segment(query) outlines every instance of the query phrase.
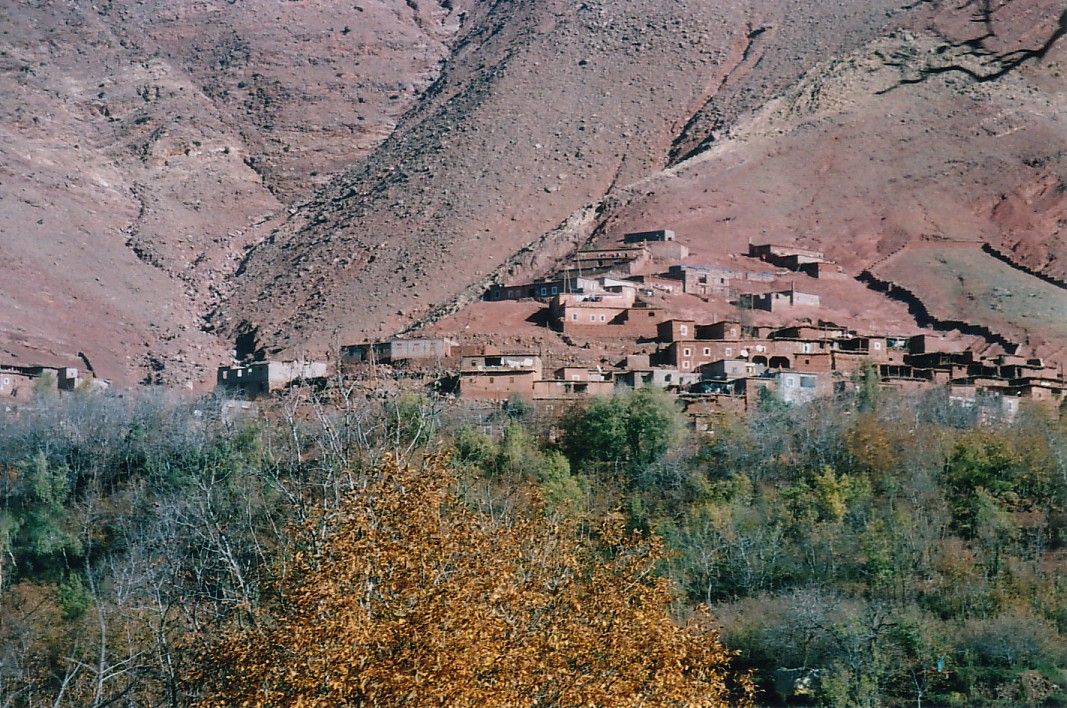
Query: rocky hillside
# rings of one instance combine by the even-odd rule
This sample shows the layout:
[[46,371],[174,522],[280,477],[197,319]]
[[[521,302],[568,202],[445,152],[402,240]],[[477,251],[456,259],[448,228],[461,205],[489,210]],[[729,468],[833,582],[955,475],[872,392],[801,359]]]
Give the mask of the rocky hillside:
[[380,0],[353,3],[184,0],[180,2],[107,0],[94,4],[6,0],[0,16],[0,216],[0,359],[20,363],[72,363],[81,351],[101,376],[129,383],[144,378],[178,384],[203,381],[233,345],[202,331],[203,319],[246,248],[270,231],[270,219],[294,198],[327,181],[331,171],[359,160],[389,135],[419,94],[436,76],[461,19],[457,13],[433,3]]
[[782,91],[810,65],[854,49],[887,32],[908,16],[893,1],[823,4],[771,1],[718,4],[695,0],[562,3],[542,1],[478,3],[441,76],[397,130],[375,153],[322,191],[249,255],[218,318],[221,329],[237,332],[255,327],[267,350],[321,350],[338,336],[345,341],[392,332],[456,295],[580,207],[659,171],[713,138],[715,133]]
[[321,350],[332,341],[387,334],[479,291],[468,287],[570,216],[566,226],[540,247],[558,255],[591,233],[616,236],[628,230],[670,226],[700,251],[737,252],[751,239],[793,240],[823,248],[855,274],[913,238],[982,239],[1017,255],[1028,266],[1056,273],[1063,249],[1059,234],[1062,164],[1050,146],[1063,143],[1060,67],[1063,4],[1046,0],[1018,0],[996,3],[811,3],[749,2],[722,7],[696,2],[649,3],[633,1],[571,5],[542,2],[479,5],[439,80],[392,136],[355,169],[338,177],[249,255],[217,322],[224,332],[254,331],[269,351]]
[[[917,240],[955,240],[988,242],[1023,267],[1061,280],[1067,271],[1067,196],[1067,91],[1062,80],[1067,51],[1063,2],[1004,2],[979,15],[977,7],[927,5],[914,12],[898,30],[811,69],[799,82],[695,158],[619,193],[600,223],[600,233],[617,234],[658,224],[670,225],[698,251],[744,251],[748,240],[796,242],[823,250],[854,274],[873,267],[905,244]],[[1033,345],[1046,344],[1047,329],[1019,317],[1011,329],[1027,331]],[[1066,341],[1056,341],[1047,351],[1061,350]]]
[[294,356],[396,331],[463,304],[502,263],[519,262],[534,271],[593,233],[610,238],[635,229],[671,227],[699,253],[730,254],[752,240],[789,240],[820,247],[856,275],[915,238],[984,240],[1026,268],[1058,278],[1066,275],[1064,144],[1064,0],[941,1],[843,0],[839,2],[652,0],[362,0],[351,2],[106,1],[93,7],[9,0],[0,18],[0,79],[8,97],[0,112],[0,354],[39,361],[85,355],[103,376],[181,384],[208,380],[242,333],[268,352]]

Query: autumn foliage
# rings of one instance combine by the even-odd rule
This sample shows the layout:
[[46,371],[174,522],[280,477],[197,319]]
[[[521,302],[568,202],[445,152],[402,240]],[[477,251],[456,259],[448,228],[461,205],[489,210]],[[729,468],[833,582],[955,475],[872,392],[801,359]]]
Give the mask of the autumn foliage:
[[352,494],[337,510],[312,519],[298,530],[298,550],[282,568],[251,624],[233,628],[200,654],[191,684],[203,687],[201,705],[507,705],[524,706],[633,705],[736,705],[750,700],[747,680],[729,676],[730,656],[703,612],[682,624],[670,613],[677,599],[668,581],[653,571],[665,552],[658,538],[627,535],[619,524],[608,524],[593,542],[582,537],[570,522],[554,522],[537,513],[503,522],[472,509],[456,495],[454,481],[442,458],[431,458],[417,468],[387,461],[363,489]]

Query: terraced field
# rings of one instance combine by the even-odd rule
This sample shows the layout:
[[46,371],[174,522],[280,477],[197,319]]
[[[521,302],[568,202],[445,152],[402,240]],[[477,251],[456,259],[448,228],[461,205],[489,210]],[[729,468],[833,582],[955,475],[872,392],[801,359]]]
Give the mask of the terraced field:
[[956,321],[981,326],[1043,354],[1052,353],[1049,343],[1067,341],[1067,290],[1028,274],[982,251],[980,246],[942,245],[934,243],[905,249],[878,268],[874,276],[910,291],[935,319]]

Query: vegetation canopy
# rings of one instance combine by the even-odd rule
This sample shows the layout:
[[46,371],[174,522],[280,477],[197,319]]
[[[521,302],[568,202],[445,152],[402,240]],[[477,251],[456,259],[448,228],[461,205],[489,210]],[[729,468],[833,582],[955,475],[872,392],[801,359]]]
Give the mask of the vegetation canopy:
[[[1067,421],[1055,411],[1033,404],[1008,419],[956,404],[945,392],[916,397],[878,389],[792,407],[771,399],[744,414],[711,416],[701,432],[680,428],[678,411],[654,394],[636,392],[543,416],[537,409],[467,410],[412,396],[392,400],[284,398],[255,416],[232,417],[225,402],[82,395],[42,400],[27,410],[0,415],[0,706],[372,705],[626,705],[735,704],[755,685],[759,703],[838,706],[1067,706]],[[709,606],[720,633],[713,631],[699,605]],[[437,448],[454,450],[448,458],[426,456]],[[573,441],[599,441],[592,454]]]
[[604,525],[597,546],[581,539],[571,523],[550,521],[536,513],[502,524],[470,508],[453,492],[455,481],[441,457],[433,457],[417,467],[387,460],[366,488],[352,493],[337,510],[311,519],[300,528],[297,550],[277,578],[252,627],[235,627],[204,653],[192,678],[207,688],[201,705],[529,705],[733,705],[748,702],[746,681],[734,682],[741,695],[730,699],[727,670],[730,658],[702,610],[682,625],[672,619],[670,609],[678,598],[667,581],[652,572],[665,551],[658,538],[625,535],[619,522]]

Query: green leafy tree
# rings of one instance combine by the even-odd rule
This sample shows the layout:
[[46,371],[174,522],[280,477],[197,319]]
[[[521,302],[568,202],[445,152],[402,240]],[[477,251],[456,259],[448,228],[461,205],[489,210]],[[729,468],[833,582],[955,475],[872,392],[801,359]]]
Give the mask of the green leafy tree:
[[25,554],[37,564],[58,568],[64,565],[64,557],[81,555],[82,547],[68,502],[72,496],[68,468],[52,465],[42,450],[30,458],[17,466],[17,473],[25,479],[25,493],[21,498],[21,503],[15,510],[15,522],[6,525],[17,526],[16,551]]
[[855,382],[859,407],[861,411],[869,411],[877,408],[880,390],[880,378],[877,365],[873,363],[869,363],[856,375]]
[[680,439],[682,429],[681,414],[671,399],[663,392],[655,389],[643,388],[608,398],[594,400],[571,408],[559,423],[562,430],[561,445],[563,451],[575,466],[581,467],[591,463],[605,463],[624,464],[633,471],[662,459],[670,447]]

